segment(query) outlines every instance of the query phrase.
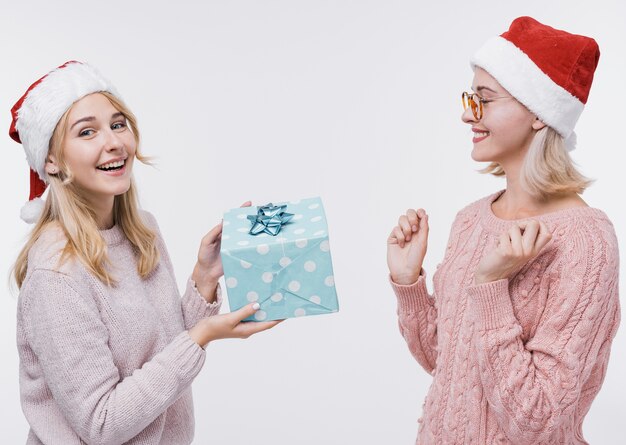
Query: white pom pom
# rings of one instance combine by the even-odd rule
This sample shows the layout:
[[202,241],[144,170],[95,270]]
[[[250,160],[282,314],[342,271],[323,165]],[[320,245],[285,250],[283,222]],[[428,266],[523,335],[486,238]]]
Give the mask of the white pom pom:
[[576,147],[577,141],[577,137],[575,132],[572,132],[565,140],[565,147],[568,152],[569,152],[573,151]]
[[28,202],[21,208],[20,216],[22,220],[29,224],[33,224],[38,221],[43,211],[45,203],[43,199],[39,198],[35,198],[35,199]]

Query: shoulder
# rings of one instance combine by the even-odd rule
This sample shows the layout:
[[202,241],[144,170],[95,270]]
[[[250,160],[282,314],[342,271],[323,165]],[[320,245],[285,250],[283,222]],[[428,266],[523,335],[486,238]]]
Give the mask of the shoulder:
[[141,209],[138,211],[142,222],[149,228],[158,232],[159,230],[158,224],[156,219],[154,215],[150,212],[146,210]]
[[619,256],[618,241],[614,226],[606,214],[598,209],[589,207],[583,208],[578,212],[574,212],[556,223],[553,229],[553,241],[560,257],[572,266],[579,263],[587,271],[606,269],[616,271],[618,268]]
[[67,243],[67,239],[63,231],[59,225],[55,223],[50,223],[47,227],[46,226],[30,249],[28,255],[28,261],[29,269],[33,270],[38,269],[56,269],[63,251]]

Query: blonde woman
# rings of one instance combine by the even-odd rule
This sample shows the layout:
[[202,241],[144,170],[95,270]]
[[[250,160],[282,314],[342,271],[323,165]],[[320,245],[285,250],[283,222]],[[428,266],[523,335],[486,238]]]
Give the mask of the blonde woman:
[[598,46],[593,39],[557,30],[526,16],[514,20],[507,32],[487,42],[472,58],[474,93],[463,93],[463,122],[473,127],[473,160],[491,163],[484,171],[505,177],[507,188],[462,208],[454,221],[444,258],[433,277],[435,295],[428,295],[422,264],[427,250],[428,216],[423,209],[406,211],[388,237],[388,264],[393,288],[398,298],[399,327],[414,357],[433,378],[419,422],[418,444],[586,444],[581,425],[604,380],[611,344],[619,323],[617,242],[613,226],[603,211],[588,206],[579,195],[590,183],[576,169],[568,153],[574,142],[573,129],[587,99],[599,56]]
[[[31,170],[31,200],[22,211],[22,218],[36,224],[14,267],[14,277],[20,289],[17,326],[22,407],[30,427],[27,444],[121,444],[191,444],[194,432],[191,384],[205,362],[205,346],[212,340],[231,337],[244,338],[273,326],[277,323],[240,323],[259,308],[255,303],[231,314],[218,315],[221,301],[218,280],[223,272],[219,255],[221,225],[216,226],[202,239],[195,267],[181,299],[176,286],[172,265],[155,220],[149,213],[138,209],[132,174],[134,160],[146,161],[139,151],[139,133],[136,121],[111,84],[89,65],[70,61],[35,82],[14,106],[10,136],[24,147]],[[50,190],[44,203],[40,197],[48,185]]]

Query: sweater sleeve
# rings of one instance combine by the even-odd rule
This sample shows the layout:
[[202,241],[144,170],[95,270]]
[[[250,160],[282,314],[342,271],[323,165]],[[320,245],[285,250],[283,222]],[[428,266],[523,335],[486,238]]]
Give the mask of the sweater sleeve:
[[45,381],[63,414],[79,436],[88,443],[117,444],[128,441],[139,433],[183,394],[203,366],[206,353],[184,331],[174,338],[172,342],[129,376],[121,378],[108,345],[108,331],[102,320],[96,303],[90,296],[81,294],[77,283],[63,273],[47,270],[35,270],[23,288],[20,297],[21,320],[27,339],[39,361]]
[[[181,307],[185,329],[190,329],[202,318],[218,314],[222,303],[222,297],[221,288],[219,283],[216,290],[217,294],[216,302],[208,303],[197,290],[196,284],[190,277],[187,281],[186,288],[181,300]],[[157,237],[157,243],[162,260],[175,283],[175,274],[171,260],[157,222],[153,215],[146,211],[142,212],[148,225],[155,233]]]
[[604,239],[578,236],[567,253],[563,252],[550,282],[546,306],[533,336],[524,342],[522,338],[522,328],[514,314],[507,279],[471,286],[468,290],[478,328],[477,353],[485,395],[495,414],[500,427],[509,438],[520,444],[546,443],[553,433],[573,416],[579,401],[597,391],[598,382],[603,380],[609,356],[610,345],[619,324],[618,273],[618,256],[616,247]]
[[222,294],[220,285],[218,284],[216,289],[217,297],[216,301],[212,303],[208,303],[199,292],[193,279],[189,278],[187,282],[186,290],[181,299],[181,306],[186,330],[187,329],[191,329],[200,319],[218,314],[222,303]]
[[401,334],[405,340],[411,353],[419,363],[428,373],[432,373],[436,366],[437,348],[437,311],[434,300],[429,294],[426,286],[424,269],[422,269],[416,283],[409,285],[398,285],[389,279],[398,301],[398,323]]

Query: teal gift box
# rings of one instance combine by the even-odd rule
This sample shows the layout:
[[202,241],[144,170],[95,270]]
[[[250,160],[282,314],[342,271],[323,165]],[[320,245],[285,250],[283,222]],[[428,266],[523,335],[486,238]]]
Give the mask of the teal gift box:
[[[284,214],[289,221],[280,226],[280,230],[275,236],[264,232],[254,235],[249,232],[260,209],[267,209],[267,206],[237,208],[224,213],[221,247],[221,256],[224,270],[225,284],[231,311],[236,310],[252,302],[259,302],[260,308],[255,315],[246,319],[250,321],[262,321],[338,312],[338,305],[331,259],[327,223],[321,199],[317,197],[287,202],[275,203],[273,207],[285,205]],[[277,229],[270,224],[268,231]],[[258,223],[257,228],[264,228]]]

